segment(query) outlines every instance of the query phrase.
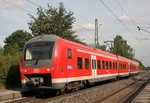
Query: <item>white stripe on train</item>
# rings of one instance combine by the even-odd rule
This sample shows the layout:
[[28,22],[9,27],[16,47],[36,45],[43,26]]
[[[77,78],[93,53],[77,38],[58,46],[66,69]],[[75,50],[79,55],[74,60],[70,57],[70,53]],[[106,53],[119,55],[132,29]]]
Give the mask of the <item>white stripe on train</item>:
[[[118,73],[114,73],[116,74],[106,74],[100,75],[96,75],[96,77],[90,76],[84,76],[76,77],[64,78],[60,78],[52,79],[52,83],[61,83],[75,81],[83,80],[96,79],[101,78],[114,77],[118,76],[118,74]],[[124,76],[125,74],[126,76],[129,75],[128,71],[127,73],[119,73],[119,76],[120,75]],[[25,84],[26,82],[26,80],[24,79],[20,81],[23,83],[21,84]],[[137,72],[130,72],[133,73],[139,73]]]
[[[94,53],[82,50],[78,49],[76,50],[79,52],[81,52],[93,55],[101,56],[104,57],[117,60],[117,57],[112,57],[105,55]],[[118,60],[126,61],[127,62],[132,62],[124,59],[118,58]]]

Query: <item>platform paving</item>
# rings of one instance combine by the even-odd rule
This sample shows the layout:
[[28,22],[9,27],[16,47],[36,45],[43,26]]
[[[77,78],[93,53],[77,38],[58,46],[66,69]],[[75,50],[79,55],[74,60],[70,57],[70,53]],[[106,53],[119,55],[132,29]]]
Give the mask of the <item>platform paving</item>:
[[132,102],[133,103],[150,103],[150,80],[149,82],[146,86],[136,97]]
[[10,89],[12,90],[8,89],[4,89],[6,90],[0,90],[0,103],[4,101],[7,101],[15,99],[20,98],[22,97],[24,92],[26,91],[22,89]]

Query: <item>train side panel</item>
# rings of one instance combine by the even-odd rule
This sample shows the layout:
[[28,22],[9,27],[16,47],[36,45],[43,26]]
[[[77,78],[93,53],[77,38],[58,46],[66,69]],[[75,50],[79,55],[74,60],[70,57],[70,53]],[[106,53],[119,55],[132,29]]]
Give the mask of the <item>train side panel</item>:
[[[52,89],[60,89],[66,85],[68,83],[78,81],[89,81],[90,83],[95,82],[102,81],[115,78],[119,76],[123,77],[125,76],[129,76],[129,74],[135,74],[139,72],[139,63],[135,61],[119,56],[112,54],[93,48],[83,45],[66,40],[61,38],[50,36],[46,36],[43,40],[45,44],[45,40],[51,40],[55,43],[55,49],[54,47],[52,58],[49,60],[50,64],[45,66],[42,66],[38,65],[43,63],[44,63],[43,60],[37,59],[35,59],[31,61],[31,66],[25,66],[25,62],[26,62],[30,63],[30,61],[25,61],[23,55],[21,60],[20,61],[20,71],[22,83],[24,85],[26,85],[28,79],[29,83],[32,78],[34,81],[39,79],[38,83],[39,82],[43,82],[43,78],[46,83],[47,84],[43,84],[44,86],[49,87]],[[36,39],[32,39],[33,43],[36,42]],[[37,51],[41,50],[40,52],[41,54],[42,49],[38,48]],[[54,41],[53,41],[50,37],[54,38],[56,40]],[[38,42],[42,42],[42,40],[38,41],[40,40],[37,39]],[[50,41],[46,41],[46,43],[48,42],[52,42]],[[48,37],[50,38],[48,39],[46,38]],[[38,43],[35,45],[39,45]],[[28,42],[31,43],[32,45],[32,42]],[[30,57],[31,59],[31,56],[27,56]],[[23,52],[26,53],[26,51]]]

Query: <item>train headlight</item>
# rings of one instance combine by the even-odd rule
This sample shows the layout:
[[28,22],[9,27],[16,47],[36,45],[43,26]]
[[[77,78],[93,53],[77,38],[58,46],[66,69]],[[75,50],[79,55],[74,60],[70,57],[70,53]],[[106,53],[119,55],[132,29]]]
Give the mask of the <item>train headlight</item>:
[[48,68],[47,70],[49,73],[50,69],[50,68]]
[[24,71],[25,72],[27,72],[26,68]]

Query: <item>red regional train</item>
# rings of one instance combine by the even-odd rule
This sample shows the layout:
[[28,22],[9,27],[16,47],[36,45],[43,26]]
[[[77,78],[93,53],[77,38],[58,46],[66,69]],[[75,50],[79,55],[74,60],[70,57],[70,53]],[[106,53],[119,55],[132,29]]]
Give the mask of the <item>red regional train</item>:
[[78,89],[88,84],[120,77],[128,76],[131,74],[135,74],[139,72],[139,63],[136,61],[119,56],[97,49],[77,43],[63,39],[63,38],[55,36],[56,35],[41,35],[43,36],[38,36],[33,38],[27,42],[26,43],[24,47],[20,63],[20,70],[22,86],[24,87],[31,88],[49,88],[53,90],[61,90],[61,92],[68,91],[73,91]]

